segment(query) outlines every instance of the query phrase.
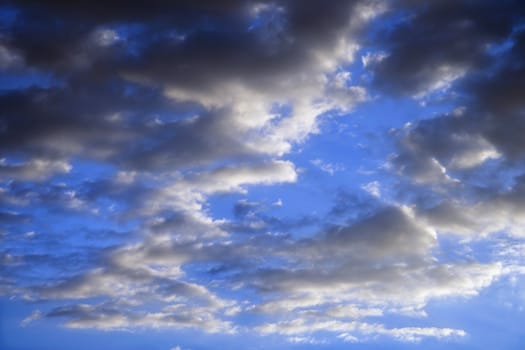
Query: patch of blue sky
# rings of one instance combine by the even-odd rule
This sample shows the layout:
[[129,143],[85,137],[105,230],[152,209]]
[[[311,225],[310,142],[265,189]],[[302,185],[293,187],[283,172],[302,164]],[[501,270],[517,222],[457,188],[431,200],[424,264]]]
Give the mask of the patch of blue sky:
[[11,27],[15,22],[16,21],[19,10],[15,7],[7,5],[0,5],[0,28],[5,27]]
[[[66,253],[71,251],[89,246],[95,247],[103,245],[103,242],[92,242],[89,237],[89,232],[101,232],[112,233],[117,236],[121,232],[127,232],[118,223],[100,219],[100,217],[83,215],[67,212],[56,213],[46,208],[45,210],[35,208],[31,213],[32,215],[27,222],[12,228],[9,232],[9,237],[12,237],[12,243],[7,239],[5,247],[18,247],[19,254],[51,251],[58,254]],[[60,218],[62,220],[57,223]]]
[[[28,214],[27,221],[12,227],[4,240],[4,250],[12,255],[22,256],[36,254],[48,255],[55,258],[49,261],[52,265],[56,263],[60,264],[62,256],[67,264],[68,258],[75,258],[78,264],[68,266],[74,270],[79,264],[85,267],[93,263],[92,258],[102,253],[103,249],[120,244],[125,240],[133,241],[131,233],[136,227],[136,223],[132,220],[121,222],[87,210],[74,208],[66,210],[56,204],[45,202],[39,203],[34,203],[30,209],[24,208],[16,208],[22,213]],[[46,271],[45,258],[41,263],[33,265],[34,269],[44,269],[39,275],[49,278],[53,277],[53,271]]]
[[498,43],[494,43],[487,45],[486,51],[489,55],[494,56],[499,56],[507,52],[512,49],[512,48],[515,44],[515,42],[512,38],[508,38]]
[[[320,190],[311,184],[301,180],[301,174],[299,174],[299,181],[294,184],[275,184],[271,186],[255,186],[249,189],[249,196],[245,198],[250,201],[261,202],[265,206],[270,207],[275,204],[274,210],[279,212],[282,216],[293,217],[300,217],[306,215],[317,215],[322,209],[322,203],[328,203],[330,195]],[[317,198],[313,202],[311,198]]]
[[109,30],[113,30],[117,36],[117,41],[124,44],[126,53],[132,57],[138,57],[142,52],[146,46],[148,41],[143,39],[147,39],[146,29],[144,25],[139,23],[121,23],[123,24],[118,24],[108,27]]
[[447,235],[447,232],[438,232],[438,243],[433,252],[433,256],[442,263],[464,263],[475,260],[484,263],[489,263],[493,261],[490,252],[493,242],[484,240],[472,241],[468,239],[470,237],[464,237],[457,235]]
[[246,195],[239,193],[224,193],[212,196],[211,196],[205,205],[207,209],[213,214],[212,216],[217,219],[222,219],[233,220],[235,217],[234,212],[234,208],[237,203],[241,200],[246,199]]
[[34,349],[51,350],[59,348],[73,348],[81,350],[89,350],[97,347],[102,343],[117,349],[147,349],[169,350],[172,344],[177,341],[181,333],[170,330],[159,331],[149,335],[142,331],[133,332],[90,329],[82,329],[66,328],[60,324],[64,321],[59,318],[45,318],[45,320],[36,320],[27,325],[31,330],[31,337],[27,337],[28,328],[20,326],[21,322],[36,310],[40,310],[43,315],[54,306],[64,306],[63,302],[59,303],[48,302],[44,304],[38,303],[26,303],[15,300],[8,300],[2,296],[0,300],[0,308],[2,312],[2,323],[0,323],[0,346],[5,349],[30,350]]
[[20,69],[19,71],[5,72],[0,72],[0,93],[15,90],[22,90],[33,87],[43,88],[45,89],[53,87],[60,87],[64,85],[64,82],[56,77],[51,73],[34,69]]
[[257,4],[252,7],[251,15],[248,25],[248,31],[261,30],[269,34],[272,32],[281,30],[286,24],[285,17],[283,16],[284,12],[283,8],[273,4]]
[[116,175],[116,168],[114,164],[93,160],[86,158],[75,157],[68,160],[72,168],[67,175],[59,175],[53,180],[62,182],[73,185],[77,183],[77,185],[85,181],[98,179],[111,178]]
[[[298,182],[294,184],[280,184],[269,186],[256,186],[250,187],[247,200],[259,203],[284,218],[307,216],[309,215],[325,217],[333,206],[334,199],[341,188],[350,191],[362,191],[361,186],[373,181],[388,181],[382,168],[384,160],[393,147],[386,148],[383,142],[385,133],[392,127],[402,125],[403,121],[392,120],[392,123],[385,123],[383,118],[366,117],[354,116],[363,113],[359,107],[357,112],[350,116],[335,118],[325,118],[321,124],[322,132],[309,137],[308,142],[298,146],[299,150],[291,153],[287,158],[295,163],[299,174]],[[221,217],[232,217],[231,211],[236,201],[244,196],[237,194],[230,196],[212,197],[210,205],[214,213],[219,213]],[[377,110],[376,114],[393,110],[390,107],[370,105]],[[276,203],[280,205],[271,205]]]
[[509,37],[499,42],[495,42],[487,45],[486,50],[487,53],[492,56],[500,56],[506,53],[514,47],[516,43],[515,38],[516,35],[525,30],[525,23],[516,23]]
[[293,112],[293,105],[290,103],[288,103],[277,102],[272,104],[270,108],[269,113],[274,117],[272,120],[272,124],[276,124],[283,119],[290,117]]
[[[469,298],[461,297],[430,301],[426,308],[428,315],[428,319],[422,319],[423,323],[429,320],[436,324],[441,324],[446,327],[462,328],[468,333],[465,338],[457,343],[457,348],[484,349],[500,348],[517,350],[521,349],[525,341],[525,334],[522,326],[525,322],[525,299],[523,295],[524,281],[521,277],[521,285],[511,286],[506,278],[502,278],[483,290],[477,295]],[[434,348],[438,349],[439,343]]]

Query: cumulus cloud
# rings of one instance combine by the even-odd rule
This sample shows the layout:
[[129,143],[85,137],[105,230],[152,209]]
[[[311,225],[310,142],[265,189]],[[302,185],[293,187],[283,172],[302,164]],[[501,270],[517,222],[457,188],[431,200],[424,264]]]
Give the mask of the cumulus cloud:
[[[353,300],[358,300],[369,305],[388,305],[402,313],[406,310],[420,311],[429,300],[448,296],[474,295],[482,288],[487,286],[502,273],[500,264],[448,264],[436,262],[429,253],[436,243],[435,233],[430,226],[421,225],[413,213],[403,208],[387,208],[369,217],[346,226],[332,228],[315,238],[297,242],[293,253],[283,249],[279,254],[287,259],[292,265],[288,267],[260,269],[255,275],[254,284],[264,291],[274,293],[288,292],[289,297],[270,301],[260,307],[260,311],[292,310],[330,304],[339,307]],[[410,296],[406,294],[405,290],[411,290]]]
[[501,193],[494,192],[489,194],[481,200],[473,202],[465,200],[449,200],[443,201],[437,205],[421,211],[422,216],[426,218],[431,224],[443,233],[464,235],[473,239],[504,231],[508,234],[518,237],[523,237],[523,232],[522,228],[523,222],[523,207],[524,203],[522,199],[523,184],[523,180],[520,176],[513,187]]

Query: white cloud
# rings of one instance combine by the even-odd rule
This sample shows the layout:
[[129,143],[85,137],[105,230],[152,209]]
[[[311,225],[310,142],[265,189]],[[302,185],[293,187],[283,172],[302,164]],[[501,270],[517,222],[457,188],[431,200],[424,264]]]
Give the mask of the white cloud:
[[[338,338],[351,342],[363,341],[380,336],[384,336],[389,337],[406,342],[418,342],[425,338],[439,338],[462,337],[466,336],[466,332],[459,329],[428,327],[424,328],[420,327],[388,328],[381,324],[375,323],[355,322],[357,321],[345,322],[330,320],[326,321],[314,320],[295,319],[290,321],[282,322],[275,324],[269,324],[259,327],[258,331],[263,334],[278,334],[290,336],[289,339],[309,340],[316,341],[311,335],[320,332],[327,332],[336,333]],[[302,334],[306,334],[311,336],[302,336]]]
[[217,232],[217,228],[212,229],[214,221],[203,211],[203,205],[210,194],[233,192],[246,193],[246,187],[254,185],[269,185],[279,183],[294,183],[297,179],[297,174],[294,164],[288,161],[276,160],[267,162],[251,164],[244,164],[221,167],[210,171],[200,172],[181,179],[176,178],[163,188],[153,193],[144,203],[142,212],[152,214],[167,208],[183,211],[192,216],[194,221],[209,225],[211,230]]
[[367,68],[370,64],[372,64],[380,62],[388,56],[388,54],[384,52],[374,52],[376,53],[371,52],[367,52],[366,54],[361,56],[361,60],[363,67]]
[[337,172],[343,171],[345,169],[343,165],[338,163],[335,164],[322,161],[321,159],[314,159],[309,162],[318,168],[322,171],[332,175]]
[[373,181],[361,186],[361,188],[370,194],[375,197],[381,197],[381,186],[379,182],[377,181]]
[[51,160],[35,158],[25,162],[17,163],[9,162],[4,159],[0,159],[0,177],[14,179],[26,180],[43,181],[54,175],[69,173],[72,168],[71,164],[64,160]]
[[279,207],[283,206],[283,202],[281,198],[279,198],[274,202],[271,204],[274,206]]
[[116,31],[106,28],[99,28],[92,33],[92,40],[98,45],[104,47],[110,46],[117,42],[121,39]]
[[525,205],[522,199],[524,189],[522,183],[518,183],[512,188],[503,192],[495,193],[475,202],[463,200],[445,200],[438,205],[424,210],[420,210],[421,217],[426,220],[431,225],[444,234],[460,235],[470,239],[482,238],[488,235],[504,231],[511,236],[520,237],[525,237],[525,232],[522,227],[525,223],[525,215],[523,215],[523,209]]
[[6,69],[23,65],[24,60],[16,51],[9,47],[1,43],[0,44],[0,70],[6,70]]
[[446,90],[450,88],[453,82],[459,79],[467,74],[468,68],[460,65],[455,65],[443,64],[436,67],[428,67],[428,71],[420,74],[427,74],[427,80],[425,85],[421,87],[420,91],[416,92],[413,96],[414,98],[419,99],[423,98],[433,92]]
[[463,330],[458,329],[442,328],[428,327],[430,328],[412,327],[407,327],[405,328],[398,328],[390,330],[386,333],[398,339],[407,342],[418,342],[427,337],[443,338],[456,337],[463,337],[468,334]]
[[36,310],[27,317],[23,319],[20,323],[21,326],[24,327],[28,326],[31,323],[42,318],[43,315],[42,314],[39,310]]

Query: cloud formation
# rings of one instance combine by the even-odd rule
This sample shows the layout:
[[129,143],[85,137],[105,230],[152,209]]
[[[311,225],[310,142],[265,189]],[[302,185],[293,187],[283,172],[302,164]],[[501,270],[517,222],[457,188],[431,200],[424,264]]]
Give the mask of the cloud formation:
[[[0,86],[0,218],[6,225],[0,230],[2,271],[0,291],[3,295],[44,305],[20,321],[24,327],[58,318],[65,327],[103,330],[176,329],[225,334],[277,335],[292,343],[356,342],[384,338],[407,342],[465,337],[470,330],[432,321],[427,311],[429,304],[475,297],[499,281],[522,276],[525,270],[520,248],[525,238],[524,156],[525,8],[521,2],[425,1],[229,1],[118,1],[103,5],[85,1],[7,1],[0,12],[13,15],[0,34],[0,72],[16,82]],[[416,112],[406,116],[403,107],[390,108],[389,102],[410,105]],[[361,164],[378,166],[368,174],[358,173]],[[405,316],[409,321],[397,326],[390,321]],[[486,250],[474,251],[478,243]]]

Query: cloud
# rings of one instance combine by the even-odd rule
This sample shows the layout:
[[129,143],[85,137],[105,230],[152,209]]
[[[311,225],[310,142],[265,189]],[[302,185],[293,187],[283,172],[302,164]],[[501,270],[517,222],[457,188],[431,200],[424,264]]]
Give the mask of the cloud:
[[[260,268],[253,272],[252,282],[266,297],[266,301],[258,305],[253,305],[253,311],[269,314],[279,318],[285,318],[289,315],[323,318],[328,323],[338,320],[356,319],[379,316],[384,312],[415,316],[424,314],[425,305],[431,300],[443,298],[473,296],[503,274],[501,263],[493,264],[440,262],[432,257],[431,251],[437,243],[433,229],[420,225],[420,220],[406,208],[387,208],[347,226],[331,228],[311,239],[301,240],[291,244],[292,250],[286,245],[272,253],[284,261],[279,267]],[[273,327],[281,328],[278,324],[272,323]],[[410,289],[410,295],[405,294]]]
[[65,317],[69,320],[64,324],[71,328],[92,328],[104,330],[115,329],[146,328],[197,328],[204,329],[211,333],[231,333],[235,331],[229,322],[223,322],[217,319],[205,309],[189,308],[181,304],[173,305],[166,307],[158,312],[152,313],[127,311],[121,307],[115,308],[110,305],[102,305],[79,304],[70,306],[60,307],[54,309],[45,316],[48,317]]
[[276,325],[271,325],[261,326],[258,330],[264,334],[271,333],[276,333],[285,335],[306,334],[314,334],[321,331],[338,333],[337,337],[350,342],[355,342],[366,339],[370,337],[384,336],[391,337],[406,342],[416,342],[420,341],[424,338],[433,337],[437,338],[462,337],[466,335],[465,331],[457,329],[428,327],[430,328],[409,327],[389,329],[380,324],[374,324],[355,322],[321,321],[314,322],[297,319],[292,321],[280,323]]
[[[76,328],[115,329],[160,328],[196,328],[209,332],[234,333],[236,328],[230,321],[224,319],[224,315],[230,316],[236,313],[236,302],[220,298],[203,285],[183,281],[184,273],[180,268],[182,264],[198,255],[201,248],[192,244],[185,246],[175,246],[171,243],[151,237],[149,241],[138,245],[123,247],[112,251],[104,268],[98,268],[83,274],[65,278],[53,285],[31,287],[25,292],[32,298],[42,300],[83,300],[87,302],[58,307],[46,313],[45,317],[58,317],[65,320],[64,324],[68,327]],[[141,306],[154,300],[162,306],[156,310],[145,310]],[[93,304],[88,301],[96,297],[102,297],[107,301],[101,304]]]
[[[523,32],[512,19],[521,9],[519,4],[510,1],[502,8],[501,17],[509,19],[499,26],[492,22],[491,5],[487,4],[473,8],[469,5],[451,6],[447,3],[434,4],[406,24],[418,33],[425,33],[426,28],[441,23],[441,28],[452,28],[459,26],[459,34],[454,34],[454,38],[440,50],[430,41],[425,41],[424,45],[431,45],[442,54],[426,58],[426,50],[414,51],[417,46],[404,46],[419,36],[400,36],[401,44],[395,48],[395,55],[412,70],[395,79],[390,75],[403,72],[398,67],[389,74],[380,70],[394,63],[387,58],[380,62],[386,66],[377,71],[377,79],[381,80],[381,74],[386,74],[385,81],[399,83],[397,93],[412,85],[405,80],[410,77],[422,85],[426,74],[418,73],[418,64],[427,65],[437,59],[466,60],[470,68],[453,93],[469,97],[462,100],[456,98],[457,102],[465,104],[436,117],[415,122],[396,132],[399,152],[391,160],[392,168],[420,183],[450,182],[457,178],[449,173],[462,175],[475,168],[483,167],[486,162],[497,160],[515,161],[523,156],[523,147],[514,131],[521,128],[523,106],[518,97],[523,67],[519,60],[523,53]],[[488,48],[503,42],[509,43],[508,47],[495,56]],[[444,29],[442,34],[432,37],[432,41],[447,34],[448,30]],[[439,16],[442,10],[450,16]],[[400,34],[407,29],[400,25]],[[456,49],[469,51],[452,53]],[[431,68],[430,72],[435,73],[437,69]],[[486,74],[490,70],[494,74]]]
[[[126,6],[125,15],[115,8],[98,9],[100,16],[92,16],[81,10],[85,4],[73,6],[55,3],[27,3],[17,5],[22,15],[32,19],[31,24],[12,29],[12,45],[22,53],[28,64],[55,71],[59,75],[77,73],[72,82],[87,93],[58,91],[54,94],[39,92],[39,103],[17,102],[15,96],[6,96],[21,114],[20,105],[33,106],[40,112],[24,109],[28,118],[40,114],[34,129],[24,130],[28,137],[34,132],[43,137],[52,132],[53,144],[43,141],[49,147],[72,150],[82,154],[98,151],[107,156],[122,150],[126,146],[117,142],[119,132],[127,145],[137,134],[144,135],[152,131],[152,142],[142,142],[127,159],[140,167],[176,166],[181,157],[183,164],[214,161],[219,157],[258,153],[282,154],[290,151],[290,142],[301,141],[316,129],[316,116],[334,108],[348,108],[362,100],[365,93],[362,87],[341,87],[341,102],[324,101],[315,105],[313,100],[326,99],[322,87],[327,83],[324,76],[337,68],[337,64],[352,59],[351,52],[357,45],[350,40],[354,24],[353,3],[320,5],[314,1],[306,9],[288,3],[284,12],[269,4],[253,5],[234,1],[223,7],[207,2],[196,5],[197,12],[185,4],[172,4],[173,10],[145,7],[138,3]],[[156,86],[166,98],[187,104],[198,103],[204,108],[195,120],[190,119],[184,123],[165,123],[158,127],[136,129],[128,124],[107,122],[102,119],[117,114],[125,115],[130,113],[151,112],[154,102],[138,102],[143,95],[125,96],[124,85],[131,83],[143,84],[146,91]],[[270,106],[277,102],[292,103],[297,106],[290,117],[274,125]],[[215,15],[207,18],[218,26],[227,19],[233,31],[209,31],[198,26],[207,8]],[[113,21],[132,22],[143,19],[145,26],[140,30],[119,30],[110,26]],[[249,26],[259,16],[269,21],[266,25],[279,29],[270,36],[264,26]],[[121,82],[121,90],[103,91],[102,82],[113,79],[118,87]],[[50,24],[56,16],[72,29],[66,32]],[[71,119],[66,115],[75,110],[73,106],[86,106],[92,110],[84,108]],[[67,100],[67,106],[49,111],[41,106],[61,105]],[[84,128],[85,118],[102,125]],[[165,23],[166,13],[171,13],[173,25]],[[9,125],[10,136],[16,135],[16,125]],[[173,40],[173,32],[179,32],[184,40]],[[175,148],[187,150],[174,155],[168,151]],[[316,31],[303,23],[315,23]],[[233,129],[239,130],[239,136],[228,133]],[[277,15],[269,17],[268,11],[277,11]],[[319,20],[324,16],[330,16],[331,21]],[[40,141],[31,136],[31,144]],[[155,40],[150,40],[150,33],[155,33]],[[47,38],[60,37],[56,42]],[[308,76],[302,73],[306,70],[312,73]]]
[[[386,337],[406,342],[467,336],[465,329],[447,327],[426,317],[429,302],[473,297],[502,277],[523,274],[520,245],[506,243],[504,253],[481,258],[476,253],[452,257],[444,242],[466,250],[479,241],[491,245],[495,236],[520,243],[524,236],[524,153],[524,57],[523,5],[516,0],[499,4],[464,1],[394,2],[387,5],[376,1],[230,1],[162,2],[123,1],[101,5],[85,1],[10,1],[18,19],[6,25],[0,40],[0,67],[27,83],[0,92],[0,201],[4,206],[0,218],[8,224],[1,234],[2,293],[50,307],[46,312],[36,311],[22,321],[23,327],[40,318],[61,320],[66,327],[104,330],[168,328],[232,334],[241,331],[280,335],[292,343],[320,344],[329,339],[352,342]],[[387,147],[379,152],[352,154],[346,159],[386,165],[377,169],[375,181],[362,180],[349,164],[330,163],[320,154],[311,154],[305,144],[322,131],[319,121],[348,115],[363,105],[355,122],[375,128],[379,123],[366,109],[387,99],[402,103],[420,99],[416,120],[399,127],[410,116],[392,115],[389,132],[373,132],[386,138],[368,148]],[[334,203],[324,201],[326,184],[306,177],[299,165],[309,163],[330,175],[345,170],[344,177],[331,176],[330,191],[337,186]],[[407,316],[406,326],[397,327],[388,324],[389,317]],[[40,74],[50,77],[44,85]]]
[[0,176],[4,178],[15,178],[25,180],[43,180],[55,174],[66,173],[70,172],[72,168],[70,164],[64,161],[57,161],[34,159],[24,163],[9,164],[5,160],[0,160]]
[[42,318],[43,315],[42,314],[39,310],[36,310],[27,317],[22,320],[20,324],[21,324],[22,327],[26,327],[27,326],[31,323]]
[[380,197],[381,195],[381,186],[379,182],[377,181],[372,181],[362,186],[361,188],[375,197]]
[[310,163],[317,167],[322,171],[332,175],[336,172],[345,170],[344,169],[344,167],[340,164],[335,164],[323,162],[321,159],[315,159],[310,161]]
[[522,211],[524,203],[522,199],[523,185],[523,178],[519,177],[513,187],[501,193],[495,191],[474,202],[456,199],[443,201],[437,205],[421,211],[422,216],[426,218],[431,224],[443,233],[463,235],[474,239],[477,236],[485,236],[503,231],[512,236],[523,237],[522,225],[523,219]]
[[[313,1],[307,10],[288,4],[283,12],[278,5],[252,5],[234,1],[224,7],[207,2],[197,5],[197,12],[185,4],[173,4],[173,26],[165,23],[166,9],[145,7],[140,4],[128,5],[124,15],[114,8],[98,9],[100,16],[93,16],[81,10],[85,4],[70,6],[53,2],[14,4],[22,15],[32,20],[9,28],[11,45],[21,52],[28,65],[49,71],[56,76],[58,87],[51,89],[29,89],[1,95],[5,109],[1,123],[8,132],[3,138],[2,148],[7,151],[17,150],[33,156],[37,155],[42,162],[50,162],[49,158],[59,156],[63,162],[75,156],[94,158],[134,170],[166,171],[254,155],[266,154],[279,156],[290,151],[292,143],[302,141],[311,133],[317,131],[316,119],[321,114],[332,109],[347,109],[361,101],[366,93],[362,87],[339,87],[342,95],[338,102],[327,99],[323,86],[331,84],[324,75],[333,73],[339,63],[352,60],[351,52],[357,46],[351,39],[357,22],[353,20],[353,4],[331,4],[320,7]],[[227,18],[236,31],[208,31],[198,25],[205,9],[212,9],[214,16],[207,18],[218,26]],[[281,119],[270,111],[275,103],[290,103],[294,105],[292,115]],[[270,39],[263,28],[249,26],[254,16],[264,18],[269,26],[280,28]],[[64,31],[52,25],[54,18],[59,18],[72,30]],[[181,120],[170,120],[166,116],[175,114],[180,107],[181,114],[191,115]],[[137,20],[143,20],[144,26],[136,30],[131,26]],[[319,20],[319,12],[332,17],[330,22]],[[315,32],[303,23],[312,21],[317,22]],[[173,32],[179,32],[183,39],[179,42],[173,40]],[[269,17],[268,11],[277,11],[276,18]],[[113,26],[114,21],[121,21],[123,27]],[[112,80],[112,89],[104,84]],[[156,40],[148,39],[154,31]],[[61,39],[49,41],[52,36]],[[207,59],[212,54],[215,60]]]
[[464,115],[464,110],[459,116],[455,111],[450,114],[431,119],[420,121],[414,126],[409,125],[399,133],[400,154],[396,155],[392,162],[396,168],[403,167],[402,172],[417,179],[424,181],[438,181],[444,177],[447,170],[461,170],[474,168],[491,159],[497,159],[502,156],[493,145],[477,130],[473,120],[468,120]]
[[0,42],[0,70],[6,70],[10,68],[16,67],[21,65],[23,60],[21,58],[19,54],[18,54],[6,45],[3,44],[5,43]]
[[[427,5],[407,3],[408,7],[402,5],[394,9],[401,12],[392,15],[397,24],[392,31],[385,33],[381,41],[387,53],[382,59],[371,63],[374,68],[375,83],[381,88],[395,94],[404,93],[411,95],[420,96],[449,87],[455,81],[484,64],[488,54],[486,50],[487,45],[504,41],[513,30],[512,26],[515,12],[521,5],[517,2],[511,1],[502,6],[489,3],[473,4],[467,1],[431,1]],[[403,15],[403,11],[409,9],[410,16]],[[493,15],[495,10],[499,14],[497,19]]]

